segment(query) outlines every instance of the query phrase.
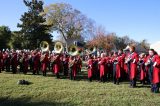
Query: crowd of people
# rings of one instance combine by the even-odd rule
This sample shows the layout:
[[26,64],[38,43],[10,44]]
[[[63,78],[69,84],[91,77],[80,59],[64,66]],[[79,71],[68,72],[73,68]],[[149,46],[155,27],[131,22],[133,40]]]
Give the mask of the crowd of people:
[[130,87],[134,88],[135,86],[136,88],[137,80],[139,80],[143,85],[148,84],[152,85],[151,86],[151,91],[155,93],[159,92],[160,72],[160,58],[157,53],[153,49],[149,49],[149,51],[147,54],[143,53],[137,54],[134,46],[130,46],[129,50],[120,50],[108,53],[101,51],[98,55],[94,53],[95,54],[88,54],[81,56],[79,55],[73,56],[66,53],[42,52],[39,50],[35,50],[31,51],[27,50],[17,50],[19,51],[11,50],[6,50],[0,51],[0,71],[13,72],[14,75],[18,72],[22,72],[26,75],[29,71],[33,73],[33,75],[37,74],[41,71],[45,77],[48,71],[48,70],[53,72],[53,74],[55,74],[57,78],[60,78],[61,72],[65,76],[70,76],[68,77],[72,80],[76,80],[77,74],[81,72],[82,65],[82,61],[86,62],[85,66],[87,70],[88,74],[88,79],[91,83],[93,79],[94,80],[99,80],[100,82],[113,81],[113,83],[118,85],[121,83],[120,82],[129,80],[130,82]]
[[158,91],[159,93],[160,72],[160,58],[159,56],[154,49],[149,49],[148,53],[142,53],[138,54],[135,50],[135,47],[130,45],[129,50],[123,51],[124,50],[119,50],[116,52],[111,53],[107,55],[105,54],[107,53],[101,53],[100,57],[97,58],[97,57],[90,55],[89,54],[88,65],[88,77],[90,80],[90,81],[95,77],[93,76],[99,75],[100,81],[104,82],[108,80],[113,78],[113,83],[119,85],[120,82],[123,81],[129,80],[130,82],[130,87],[134,88],[137,84],[137,80],[141,82],[141,84],[145,85],[150,84],[151,86],[151,92],[157,93]]

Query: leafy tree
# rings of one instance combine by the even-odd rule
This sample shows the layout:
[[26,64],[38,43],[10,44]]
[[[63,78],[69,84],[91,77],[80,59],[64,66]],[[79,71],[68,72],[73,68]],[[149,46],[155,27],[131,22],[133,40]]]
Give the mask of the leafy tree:
[[39,0],[34,0],[30,1],[26,0],[23,0],[25,5],[28,7],[28,11],[23,14],[20,20],[21,20],[22,23],[18,24],[17,27],[21,28],[20,33],[23,39],[23,48],[27,48],[34,49],[38,47],[40,42],[44,40],[49,42],[50,43],[52,39],[51,33],[50,35],[49,32],[49,26],[45,24],[46,20],[41,14],[42,11],[43,13],[43,2]]
[[18,49],[23,49],[24,45],[25,45],[24,42],[25,42],[20,32],[18,31],[13,31],[11,35],[11,38],[10,43],[9,43],[11,48]]
[[145,39],[141,41],[140,40],[140,45],[147,50],[148,49],[150,48],[150,44],[148,43],[146,39]]
[[89,41],[88,41],[87,45],[90,46],[95,46],[100,49],[107,50],[107,51],[110,50],[114,49],[114,37],[112,33],[106,34],[105,28],[101,26],[97,26],[99,27],[96,27],[95,32],[93,35],[93,39],[92,39]]
[[51,30],[54,31],[56,31],[62,36],[66,43],[70,43],[70,40],[81,39],[83,40],[84,36],[85,38],[86,36],[89,31],[90,25],[92,25],[92,21],[89,19],[78,10],[73,8],[72,7],[71,5],[63,3],[55,3],[57,4],[52,4],[44,8],[44,13],[46,17],[47,21],[47,24],[52,26]]
[[0,49],[1,49],[5,48],[3,49],[10,48],[9,46],[9,42],[11,38],[11,33],[10,29],[6,26],[0,26]]

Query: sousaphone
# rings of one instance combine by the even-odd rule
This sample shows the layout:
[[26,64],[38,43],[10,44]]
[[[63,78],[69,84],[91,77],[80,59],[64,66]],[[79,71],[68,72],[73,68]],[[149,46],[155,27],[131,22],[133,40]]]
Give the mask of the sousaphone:
[[72,56],[80,55],[78,54],[80,53],[79,50],[77,46],[73,44],[74,45],[70,45],[68,49],[68,54]]
[[85,51],[89,54],[92,54],[96,52],[97,48],[96,50],[96,47],[90,47]]
[[63,52],[64,48],[62,42],[57,41],[54,46],[54,52],[59,54]]
[[49,50],[49,45],[47,41],[43,41],[40,43],[40,47],[43,53],[44,52],[45,52]]

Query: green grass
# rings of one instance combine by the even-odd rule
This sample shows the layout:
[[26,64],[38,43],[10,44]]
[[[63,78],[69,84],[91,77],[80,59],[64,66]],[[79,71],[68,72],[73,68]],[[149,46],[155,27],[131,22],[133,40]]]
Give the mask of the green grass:
[[[54,105],[63,106],[67,106],[65,105],[72,106],[159,106],[160,104],[160,94],[153,94],[150,92],[150,88],[144,87],[135,88],[131,88],[127,87],[129,86],[128,82],[121,83],[120,85],[115,85],[110,82],[108,83],[102,83],[94,81],[92,82],[91,83],[85,80],[71,81],[67,79],[57,79],[50,74],[49,76],[45,77],[41,75],[30,75],[16,74],[6,73],[2,72],[4,73],[0,73],[0,106],[56,106]],[[17,85],[17,81],[21,79],[24,79],[29,81],[33,83],[29,85]],[[141,86],[140,84],[137,86]]]

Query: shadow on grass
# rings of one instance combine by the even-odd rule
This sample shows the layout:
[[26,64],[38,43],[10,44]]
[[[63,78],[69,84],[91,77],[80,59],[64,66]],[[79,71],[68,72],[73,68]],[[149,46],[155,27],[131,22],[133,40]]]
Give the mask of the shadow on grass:
[[32,101],[31,98],[18,98],[14,99],[6,98],[0,98],[0,106],[74,106],[74,104],[68,102],[64,102],[60,103],[62,102],[58,103],[60,102],[56,102],[52,101],[54,102],[41,101],[31,102]]
[[[88,77],[86,72],[82,71],[78,73],[77,74],[75,81],[84,81],[88,80]],[[60,74],[60,78],[58,79],[70,79],[68,74],[68,76],[66,76],[62,75],[64,74]]]
[[149,85],[139,85],[141,86],[137,86],[137,88],[151,88],[151,86]]

